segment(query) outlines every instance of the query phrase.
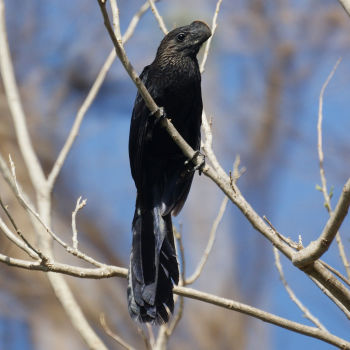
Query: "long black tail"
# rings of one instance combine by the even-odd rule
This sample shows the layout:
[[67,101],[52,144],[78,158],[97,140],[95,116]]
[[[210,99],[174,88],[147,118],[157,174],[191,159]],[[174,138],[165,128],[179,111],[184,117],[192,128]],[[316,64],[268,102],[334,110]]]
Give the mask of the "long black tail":
[[132,227],[133,232],[132,249],[130,259],[128,282],[128,302],[129,312],[132,318],[142,322],[152,322],[157,324],[161,324],[167,322],[169,318],[169,312],[173,312],[174,306],[173,295],[172,291],[173,283],[177,284],[179,279],[179,272],[174,243],[171,214],[162,216],[160,209],[156,207],[151,210],[142,209],[137,200]]

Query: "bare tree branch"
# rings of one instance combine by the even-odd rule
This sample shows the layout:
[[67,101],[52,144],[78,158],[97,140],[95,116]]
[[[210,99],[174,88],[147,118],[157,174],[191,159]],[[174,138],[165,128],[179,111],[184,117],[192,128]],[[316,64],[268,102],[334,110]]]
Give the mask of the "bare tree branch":
[[134,350],[134,348],[126,342],[118,335],[111,330],[106,321],[105,316],[106,315],[102,314],[100,316],[100,322],[105,332],[112,338],[120,345],[125,349],[128,350]]
[[[186,274],[185,265],[185,261],[184,248],[182,240],[182,227],[180,227],[180,232],[176,230],[174,230],[174,234],[176,239],[179,253],[178,256],[180,256],[181,266],[179,285],[182,286],[185,284],[185,272]],[[182,318],[184,306],[184,297],[180,296],[176,296],[175,304],[177,304],[178,299],[179,299],[177,312],[174,316],[171,323],[170,324],[167,328],[166,335],[169,338],[176,328]]]
[[146,349],[147,350],[152,350],[152,346],[150,341],[147,336],[145,332],[141,327],[137,325],[137,330],[144,342]]
[[[288,237],[283,236],[280,232],[277,231],[277,230],[265,215],[264,214],[263,218],[268,224],[280,239],[284,241],[286,243],[292,248],[298,251],[302,249],[303,249],[302,243],[300,242],[297,243],[292,240]],[[299,237],[300,239],[300,236]]]
[[73,249],[78,250],[78,240],[77,236],[78,236],[76,224],[76,216],[79,210],[80,210],[86,205],[87,201],[86,199],[82,200],[82,196],[80,196],[77,201],[75,209],[72,213],[72,228],[73,234],[72,241]]
[[317,240],[312,242],[305,248],[296,253],[293,257],[293,264],[299,267],[305,266],[311,263],[321,257],[328,249],[340,227],[344,219],[347,214],[350,203],[350,178],[344,186],[342,193],[335,210],[331,215],[323,231],[320,236]]
[[115,0],[110,0],[110,4],[112,12],[112,16],[113,24],[114,31],[117,38],[117,39],[122,46],[123,44],[121,32],[120,26],[119,9],[117,5],[117,1]]
[[21,259],[13,258],[0,253],[0,262],[7,264],[8,266],[12,266],[26,269],[35,271],[52,272],[69,275],[75,277],[93,279],[99,279],[113,277],[115,276],[120,277],[127,277],[127,269],[113,266],[109,266],[105,265],[104,267],[96,268],[86,268],[54,262],[50,260],[44,264],[39,261],[34,262]]
[[345,315],[347,318],[348,319],[350,320],[350,313],[344,305],[335,297],[330,293],[328,289],[324,288],[315,278],[311,277],[311,279],[321,290],[326,296],[332,300]]
[[308,326],[295,322],[289,320],[264,311],[245,304],[206,293],[201,292],[190,288],[180,287],[174,287],[174,293],[209,303],[221,307],[239,312],[248,315],[252,316],[261,320],[289,330],[322,340],[343,349],[350,349],[350,343],[318,328]]
[[334,268],[328,264],[321,260],[320,261],[324,266],[338,277],[349,286],[350,286],[350,281],[338,271]]
[[200,72],[202,73],[204,72],[204,68],[207,60],[209,51],[214,34],[216,30],[217,24],[217,20],[218,14],[220,10],[220,5],[221,7],[222,0],[218,0],[216,6],[216,7],[212,21],[212,24],[211,29],[212,35],[207,41],[205,45],[205,49],[201,64],[200,65]]
[[330,197],[327,188],[324,166],[324,155],[322,145],[322,132],[323,110],[323,98],[325,90],[333,76],[337,68],[341,61],[341,58],[339,58],[332,70],[328,76],[321,89],[319,100],[318,123],[317,122],[318,145],[317,149],[318,149],[319,162],[320,174],[322,186],[322,192],[324,196],[325,200],[325,204],[329,213],[331,210]]
[[[185,284],[186,285],[192,284],[195,280],[197,280],[202,272],[208,258],[213,247],[216,236],[216,232],[225,212],[228,201],[228,197],[225,196],[220,206],[218,214],[213,223],[209,236],[208,242],[204,252],[199,263],[196,268],[194,272],[190,277],[186,279]],[[241,157],[237,156],[233,167],[233,171],[234,175],[233,176],[232,181],[234,184],[238,180],[241,175],[239,168],[240,162],[240,158]]]
[[38,249],[34,248],[32,244],[28,241],[19,229],[16,224],[10,213],[0,197],[0,205],[6,214],[17,234],[22,240],[24,244],[20,244],[23,243],[19,240],[18,240],[16,236],[12,234],[11,230],[7,227],[3,220],[0,217],[0,227],[8,238],[14,243],[21,249],[28,253],[32,258],[39,258],[42,260],[47,260],[47,259]]
[[328,332],[327,330],[316,317],[311,314],[310,312],[302,303],[296,296],[294,292],[288,284],[285,278],[281,262],[280,261],[279,251],[274,247],[273,248],[275,259],[275,264],[277,269],[279,273],[280,278],[287,292],[291,299],[299,308],[303,313],[305,317],[311,321],[313,323],[320,329],[324,331]]
[[185,285],[191,284],[195,282],[199,277],[201,274],[209,256],[213,247],[216,236],[217,229],[220,223],[225,212],[228,201],[228,197],[226,196],[225,196],[220,206],[218,214],[213,223],[209,236],[208,242],[204,252],[199,263],[198,264],[195,270],[191,276],[185,280]]
[[149,4],[154,15],[158,23],[160,28],[164,34],[165,36],[168,32],[168,31],[165,25],[164,21],[162,17],[159,13],[154,1],[152,0],[148,0]]
[[38,252],[34,249],[27,243],[20,239],[14,234],[12,232],[2,219],[0,218],[0,228],[8,239],[34,259],[36,259],[40,258]]

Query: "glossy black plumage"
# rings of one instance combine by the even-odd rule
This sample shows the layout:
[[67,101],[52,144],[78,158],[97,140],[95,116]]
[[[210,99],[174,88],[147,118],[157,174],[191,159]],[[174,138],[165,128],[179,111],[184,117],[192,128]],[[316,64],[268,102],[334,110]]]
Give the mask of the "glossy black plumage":
[[[185,164],[186,158],[157,120],[151,115],[139,93],[135,101],[130,128],[129,145],[129,152],[131,171],[137,190],[136,208],[132,225],[133,237],[129,273],[128,299],[130,316],[142,322],[164,323],[168,321],[169,313],[173,311],[174,306],[172,290],[173,283],[178,284],[179,274],[174,242],[171,215],[176,215],[182,208],[189,192],[193,177],[193,172],[187,170]],[[204,22],[196,21],[189,25],[175,29],[166,35],[159,46],[155,60],[150,65],[145,67],[140,77],[157,104],[163,108],[166,116],[170,118],[175,127],[193,149],[200,150],[200,132],[202,108],[201,85],[201,77],[196,56],[201,46],[211,35],[209,27]]]

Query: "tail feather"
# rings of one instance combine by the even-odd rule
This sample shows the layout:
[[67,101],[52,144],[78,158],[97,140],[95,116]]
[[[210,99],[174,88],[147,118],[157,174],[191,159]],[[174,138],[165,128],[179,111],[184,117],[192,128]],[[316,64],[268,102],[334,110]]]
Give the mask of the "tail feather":
[[133,224],[133,235],[132,250],[130,260],[128,294],[129,312],[131,317],[141,322],[152,322],[157,324],[161,324],[167,322],[169,318],[169,312],[173,312],[174,308],[173,293],[172,294],[173,283],[178,283],[179,277],[179,272],[175,249],[174,242],[171,218],[171,214],[168,214],[163,217],[159,208],[155,208],[152,210],[142,210],[137,201]]

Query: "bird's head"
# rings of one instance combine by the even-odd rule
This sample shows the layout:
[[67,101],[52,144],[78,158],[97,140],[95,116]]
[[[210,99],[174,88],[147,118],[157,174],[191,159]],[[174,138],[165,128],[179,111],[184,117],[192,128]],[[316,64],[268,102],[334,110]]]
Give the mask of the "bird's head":
[[212,34],[210,29],[208,25],[201,21],[194,21],[189,25],[177,28],[168,33],[163,39],[158,49],[157,54],[158,57],[166,58],[167,57],[177,58],[188,57],[196,57],[197,54],[201,46],[205,41],[209,39]]

